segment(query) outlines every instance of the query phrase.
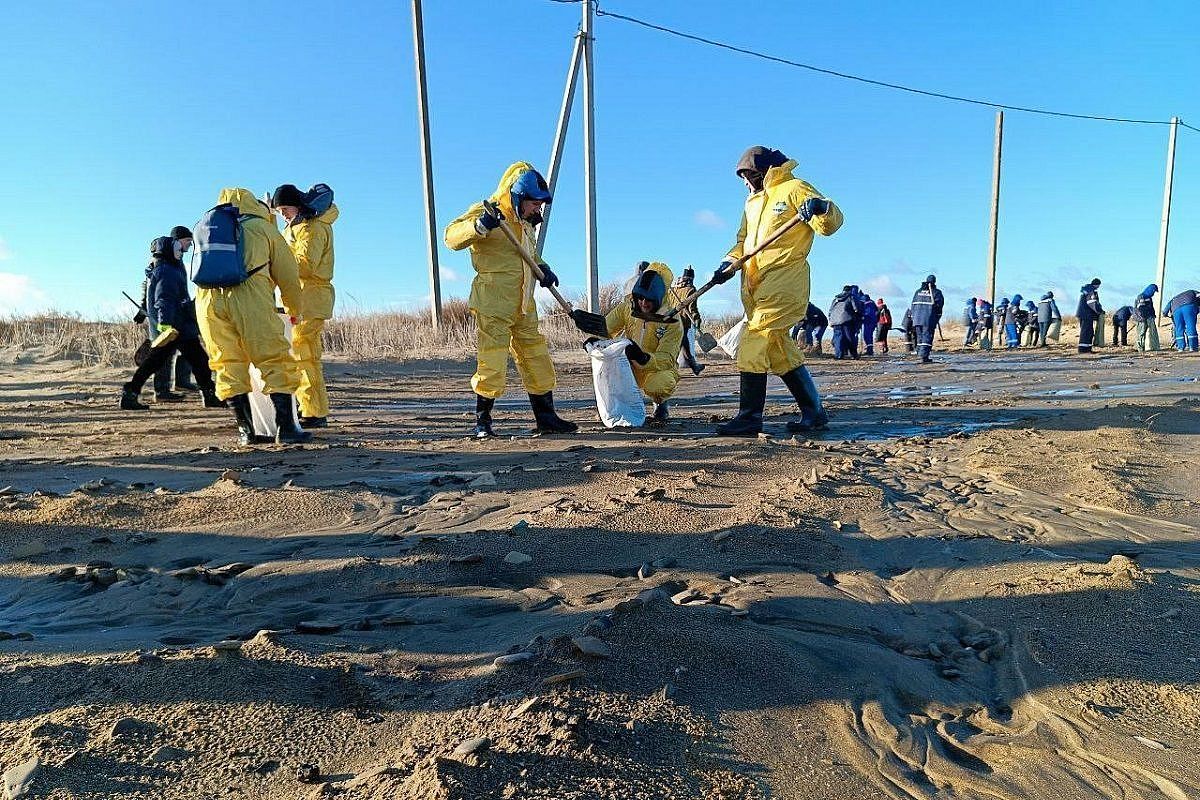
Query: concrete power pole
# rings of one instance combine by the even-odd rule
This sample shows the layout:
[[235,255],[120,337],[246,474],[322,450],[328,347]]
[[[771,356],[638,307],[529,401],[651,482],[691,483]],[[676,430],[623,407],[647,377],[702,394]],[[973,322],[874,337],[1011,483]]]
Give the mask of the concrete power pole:
[[1176,139],[1179,121],[1179,117],[1173,117],[1170,126],[1160,234],[1157,265],[1157,284],[1159,288],[1159,307],[1157,324],[1161,325],[1163,319],[1162,314],[1165,304],[1170,297],[1166,292],[1165,278],[1169,229],[1173,184],[1173,176],[1176,146]]
[[418,110],[419,114],[427,237],[427,256],[430,280],[431,320],[435,332],[440,329],[442,320],[440,280],[438,257],[438,247],[428,106],[423,29],[423,21],[421,0],[412,0],[414,51],[417,85]]
[[587,308],[594,313],[599,313],[599,291],[596,211],[594,106],[593,75],[593,0],[584,0],[582,27],[584,80],[583,85],[584,159],[586,234]]
[[997,257],[998,219],[1000,194],[1004,111],[998,110],[996,120],[991,210],[990,217],[990,230],[988,256],[988,271],[986,285],[986,293],[988,302],[995,306],[995,300]]

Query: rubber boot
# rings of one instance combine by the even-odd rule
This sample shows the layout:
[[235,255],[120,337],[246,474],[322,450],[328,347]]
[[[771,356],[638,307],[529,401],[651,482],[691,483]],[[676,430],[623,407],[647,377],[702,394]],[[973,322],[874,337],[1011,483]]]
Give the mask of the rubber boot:
[[476,422],[473,434],[476,439],[492,438],[496,436],[492,428],[492,411],[495,403],[495,399],[476,394]]
[[793,396],[801,410],[801,421],[788,421],[786,428],[791,433],[804,433],[817,430],[822,430],[828,427],[828,416],[823,408],[817,387],[806,367],[801,366],[781,376],[781,378]]
[[536,430],[540,433],[574,433],[579,429],[576,424],[563,419],[557,415],[553,405],[552,391],[539,395],[530,394],[529,396],[536,423]]
[[217,397],[214,387],[200,388],[203,408],[224,408],[229,405],[225,402]]
[[767,374],[741,372],[740,377],[740,411],[731,421],[717,427],[716,433],[720,436],[757,436],[762,430],[762,420],[766,394]]
[[328,418],[323,416],[317,417],[299,416],[299,424],[301,428],[305,429],[328,428]]
[[654,403],[651,417],[651,421],[656,424],[664,424],[668,422],[670,418],[668,406],[668,401],[664,401]]
[[156,403],[177,403],[182,402],[185,398],[183,395],[169,390],[163,391],[154,390],[154,399]]
[[277,427],[276,444],[297,444],[309,442],[312,438],[312,434],[301,429],[296,423],[293,410],[293,396],[286,393],[272,393],[270,397],[275,411],[275,419]]
[[122,386],[122,393],[119,405],[122,410],[133,411],[142,411],[149,410],[149,406],[140,402],[139,396],[140,392],[136,390],[131,384],[127,383]]
[[236,420],[238,431],[238,441],[240,445],[245,446],[256,444],[266,444],[273,443],[272,438],[255,434],[249,396],[248,394],[240,394],[228,398],[227,404],[233,411]]

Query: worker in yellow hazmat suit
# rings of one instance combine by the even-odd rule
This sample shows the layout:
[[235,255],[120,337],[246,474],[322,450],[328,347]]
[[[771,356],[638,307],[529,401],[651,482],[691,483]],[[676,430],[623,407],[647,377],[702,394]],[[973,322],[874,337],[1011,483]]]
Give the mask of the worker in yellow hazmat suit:
[[[529,253],[535,252],[534,227],[541,222],[541,210],[552,198],[544,179],[528,162],[515,162],[506,170],[490,200],[498,206],[504,220],[491,216],[478,202],[447,226],[444,233],[445,244],[454,251],[469,249],[475,274],[468,303],[477,325],[477,369],[470,383],[476,395],[476,438],[492,437],[492,411],[495,399],[504,394],[509,353],[513,357],[532,406],[539,433],[568,433],[576,431],[578,426],[557,416],[551,395],[557,381],[545,338],[539,333],[537,310],[534,298],[535,277],[499,227],[505,221]],[[559,280],[548,266],[542,263],[543,287],[557,286]]]
[[789,335],[790,326],[807,313],[810,290],[810,267],[807,259],[815,234],[832,235],[843,223],[842,211],[810,185],[792,174],[797,164],[778,151],[757,145],[747,150],[739,161],[735,173],[744,180],[749,192],[736,243],[714,274],[715,283],[723,283],[733,276],[726,268],[768,238],[775,230],[799,214],[806,224],[796,225],[767,248],[747,261],[742,268],[741,297],[747,320],[736,357],[740,373],[740,411],[734,419],[718,428],[718,435],[753,436],[761,432],[768,371],[780,375],[801,408],[802,420],[787,424],[792,433],[824,428],[828,422],[815,384],[804,364],[804,356]]
[[322,332],[326,321],[332,318],[335,295],[333,284],[334,254],[332,225],[339,215],[338,206],[332,205],[318,216],[307,206],[305,194],[294,185],[285,184],[278,187],[272,197],[272,206],[287,221],[282,233],[296,259],[303,298],[303,319],[294,325],[292,332],[292,352],[300,369],[300,382],[296,395],[300,413],[300,425],[305,428],[326,428],[329,411],[328,396],[322,369]]
[[275,411],[279,443],[301,443],[312,436],[295,425],[291,399],[298,386],[298,368],[291,356],[282,321],[275,310],[275,290],[278,286],[287,314],[301,318],[302,294],[295,258],[273,222],[269,208],[245,188],[230,188],[221,190],[218,204],[231,203],[239,210],[243,260],[249,277],[242,283],[226,288],[197,288],[195,301],[199,326],[213,369],[217,395],[233,408],[242,445],[261,442],[254,432],[249,400],[250,384],[249,366],[252,362],[261,372],[265,393],[270,395]]
[[662,311],[673,276],[667,265],[659,262],[641,262],[629,298],[612,309],[606,316],[609,337],[624,336],[632,341],[625,349],[637,384],[654,403],[652,419],[660,423],[668,421],[669,416],[667,401],[674,391],[679,379],[677,364],[683,333],[683,326],[677,321],[670,324],[648,322],[633,315],[635,310],[647,315]]

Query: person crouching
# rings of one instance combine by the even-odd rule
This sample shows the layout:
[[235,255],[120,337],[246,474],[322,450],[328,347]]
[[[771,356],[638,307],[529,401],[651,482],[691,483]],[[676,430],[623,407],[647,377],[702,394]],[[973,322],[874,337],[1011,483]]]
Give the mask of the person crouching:
[[654,403],[651,421],[662,424],[669,419],[667,401],[672,396],[679,379],[677,364],[683,335],[683,326],[680,322],[668,323],[649,322],[638,318],[635,313],[647,314],[661,313],[673,275],[668,266],[660,262],[642,263],[627,302],[620,303],[607,314],[606,319],[609,336],[614,338],[624,336],[632,341],[626,350],[637,385]]

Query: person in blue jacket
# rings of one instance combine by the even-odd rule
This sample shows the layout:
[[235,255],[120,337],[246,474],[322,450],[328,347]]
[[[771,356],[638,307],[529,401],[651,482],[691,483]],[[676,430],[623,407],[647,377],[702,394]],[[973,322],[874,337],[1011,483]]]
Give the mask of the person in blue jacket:
[[864,313],[863,293],[857,285],[851,285],[851,296],[854,319],[849,325],[847,332],[850,348],[853,358],[858,359],[860,355],[859,337],[862,329]]
[[1149,284],[1135,299],[1134,307],[1135,333],[1135,346],[1138,351],[1146,352],[1157,351],[1160,347],[1160,342],[1158,330],[1158,321],[1153,298],[1158,290],[1157,284]]
[[993,305],[985,298],[977,298],[976,324],[977,339],[980,351],[990,351],[992,347],[992,334],[994,319]]
[[1176,295],[1170,302],[1165,310],[1163,315],[1172,318],[1174,329],[1174,339],[1177,350],[1182,351],[1200,351],[1200,336],[1197,329],[1198,306],[1200,306],[1200,293],[1190,289]]
[[850,337],[853,325],[859,317],[859,313],[856,307],[856,300],[851,286],[847,285],[835,296],[828,313],[828,320],[832,330],[832,338],[833,350],[835,358],[840,360],[847,356],[857,359],[858,355]]
[[1023,310],[1021,304],[1023,299],[1020,294],[1015,294],[1005,309],[1004,325],[1005,335],[1005,349],[1013,349],[1020,346],[1020,317]]
[[1130,320],[1134,314],[1134,310],[1132,306],[1126,305],[1117,309],[1114,313],[1112,319],[1113,323],[1112,330],[1112,346],[1128,346],[1128,325]]
[[978,323],[979,319],[977,305],[978,298],[970,297],[963,308],[963,316],[962,320],[964,325],[965,333],[963,346],[966,347],[972,344],[975,340],[978,333]]
[[1078,353],[1091,353],[1095,344],[1096,329],[1097,323],[1104,311],[1100,303],[1098,288],[1101,284],[1100,278],[1095,278],[1080,288],[1080,296],[1076,314],[1080,325]]
[[1036,318],[1037,326],[1037,337],[1035,344],[1041,347],[1048,347],[1047,335],[1052,323],[1057,319],[1061,321],[1061,315],[1057,307],[1052,291],[1047,291],[1038,301]]
[[914,293],[911,306],[912,322],[916,334],[917,352],[921,363],[931,363],[930,355],[933,345],[934,335],[940,322],[944,305],[944,295],[936,286],[936,275],[929,274],[919,289]]
[[829,324],[826,314],[810,302],[808,305],[805,317],[796,323],[791,330],[791,337],[799,344],[799,335],[803,332],[805,352],[814,352],[818,354],[822,352],[822,341]]
[[1024,343],[1026,347],[1034,347],[1037,345],[1039,336],[1038,309],[1037,305],[1031,300],[1028,300],[1025,307],[1027,320]]
[[188,295],[186,271],[180,258],[182,253],[180,243],[170,237],[158,237],[151,244],[151,253],[154,260],[147,282],[147,313],[149,324],[156,340],[161,338],[169,340],[151,348],[148,356],[123,386],[119,405],[122,410],[149,410],[138,398],[146,381],[178,352],[187,360],[199,386],[204,408],[226,407],[225,403],[217,398],[207,355],[202,344],[193,301]]
[[862,308],[862,336],[866,355],[874,355],[874,341],[875,333],[878,322],[878,309],[869,295],[863,292],[861,296]]
[[1010,302],[1009,298],[1002,297],[994,310],[994,321],[995,333],[994,338],[997,343],[1004,343],[1007,348],[1006,328],[1008,309]]

